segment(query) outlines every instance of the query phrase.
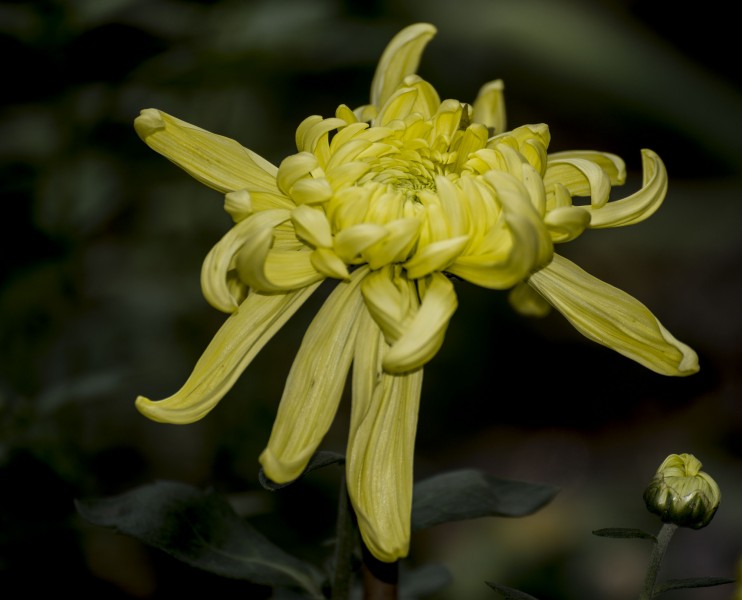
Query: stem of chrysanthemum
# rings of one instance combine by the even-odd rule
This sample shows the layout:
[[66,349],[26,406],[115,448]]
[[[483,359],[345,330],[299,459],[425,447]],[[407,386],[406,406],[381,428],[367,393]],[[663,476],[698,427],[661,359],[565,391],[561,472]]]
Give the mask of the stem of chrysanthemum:
[[382,562],[375,558],[362,543],[363,559],[363,600],[397,600],[398,596],[398,561],[391,563]]
[[650,559],[650,563],[647,572],[643,589],[638,600],[651,600],[654,596],[656,580],[660,567],[661,563],[670,541],[678,526],[671,523],[664,523],[657,536]]
[[350,594],[352,575],[352,555],[357,536],[353,512],[347,492],[345,474],[341,474],[336,531],[336,539],[334,572],[331,596],[331,600],[348,600]]

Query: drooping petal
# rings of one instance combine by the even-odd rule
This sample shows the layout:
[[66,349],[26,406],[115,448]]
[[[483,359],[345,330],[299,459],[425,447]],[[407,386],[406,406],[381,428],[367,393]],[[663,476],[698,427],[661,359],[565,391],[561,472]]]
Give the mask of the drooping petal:
[[235,381],[261,349],[311,295],[318,284],[297,291],[278,295],[265,295],[251,291],[235,313],[228,318],[214,337],[184,385],[176,394],[159,401],[153,401],[140,395],[136,400],[136,406],[141,413],[155,421],[178,424],[186,424],[199,420],[207,414],[231,388]]
[[405,77],[416,72],[424,48],[436,33],[436,27],[426,23],[418,23],[405,28],[394,36],[387,46],[380,59],[371,86],[371,105],[377,107],[383,106],[395,90],[403,81]]
[[352,359],[358,330],[359,316],[363,310],[363,299],[358,287],[368,271],[368,268],[360,268],[353,273],[349,281],[340,282],[324,303],[307,330],[288,377],[269,441],[259,460],[270,480],[280,483],[291,481],[301,474],[333,421]]
[[361,535],[366,546],[378,560],[392,562],[407,555],[410,537],[413,473],[413,454],[423,373],[422,369],[403,375],[391,375],[383,371],[382,366],[386,345],[380,330],[368,313],[364,309],[356,347],[353,368],[353,394],[350,430],[346,462],[347,488],[358,522]]
[[626,293],[590,275],[562,256],[555,255],[552,262],[529,278],[529,283],[572,323],[578,331],[590,339],[610,348],[660,374],[680,376],[689,375],[698,371],[698,357],[691,348],[674,338],[644,305]]
[[661,205],[665,197],[668,187],[668,177],[664,164],[656,153],[645,148],[642,152],[643,174],[643,186],[639,191],[623,199],[612,201],[601,207],[587,207],[591,214],[590,229],[616,227],[635,224],[644,220],[653,214]]
[[209,132],[155,109],[144,109],[134,123],[135,129],[142,140],[154,150],[167,158],[204,184],[223,193],[244,189],[251,191],[261,191],[279,193],[276,183],[277,168],[257,154],[245,148],[232,139]]
[[440,273],[433,273],[427,286],[419,308],[404,330],[401,336],[386,353],[382,364],[385,371],[391,373],[404,373],[421,367],[435,356],[442,345],[449,322],[458,305],[457,298],[453,285],[447,277]]

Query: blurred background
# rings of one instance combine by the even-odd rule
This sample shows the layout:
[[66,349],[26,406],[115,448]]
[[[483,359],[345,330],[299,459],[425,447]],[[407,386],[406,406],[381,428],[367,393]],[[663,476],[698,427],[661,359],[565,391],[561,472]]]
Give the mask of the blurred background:
[[[257,458],[266,442],[290,361],[321,298],[306,305],[267,346],[220,405],[198,424],[177,427],[150,422],[134,410],[135,395],[163,398],[178,389],[224,318],[204,301],[199,287],[200,261],[231,225],[219,195],[197,183],[139,141],[131,124],[141,108],[155,107],[238,141],[275,163],[294,151],[293,130],[309,114],[331,115],[338,104],[364,105],[377,60],[392,35],[411,22],[428,21],[439,27],[418,71],[446,97],[472,101],[483,82],[504,78],[509,126],[545,121],[552,131],[551,151],[586,148],[615,152],[626,160],[630,175],[620,197],[637,190],[641,181],[640,148],[652,148],[664,159],[671,179],[665,206],[649,220],[627,229],[589,232],[558,250],[592,273],[641,299],[677,337],[698,351],[701,373],[685,379],[664,378],[580,337],[559,314],[531,321],[513,314],[503,294],[458,283],[460,303],[441,352],[426,369],[416,459],[418,479],[455,468],[475,467],[501,477],[559,485],[562,493],[540,513],[518,520],[490,519],[444,525],[415,535],[406,568],[435,563],[450,570],[449,585],[430,597],[438,600],[495,598],[484,580],[518,587],[543,600],[634,598],[650,553],[646,542],[597,539],[590,531],[611,525],[657,530],[660,523],[643,509],[642,491],[667,453],[693,452],[722,487],[723,501],[713,523],[701,531],[680,530],[660,576],[735,576],[742,551],[742,273],[742,100],[737,27],[718,0],[686,12],[667,1],[463,0],[459,1],[245,0],[40,0],[0,3],[0,45],[5,83],[0,98],[0,192],[5,213],[0,301],[0,586],[22,585],[26,595],[70,588],[80,598],[164,598],[208,584],[214,596],[269,597],[268,590],[195,571],[124,536],[88,524],[76,515],[73,500],[113,495],[164,478],[224,492],[253,524],[292,552],[320,564],[329,557],[339,472],[331,467],[277,493],[260,489]],[[734,597],[733,586],[668,593],[665,598],[721,600]],[[343,452],[347,415],[346,402],[323,448]]]

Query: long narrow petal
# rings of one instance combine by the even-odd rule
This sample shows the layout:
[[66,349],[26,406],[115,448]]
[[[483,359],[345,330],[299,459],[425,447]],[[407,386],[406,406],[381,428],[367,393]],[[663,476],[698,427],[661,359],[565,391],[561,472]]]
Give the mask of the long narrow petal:
[[583,335],[632,359],[660,374],[680,376],[689,375],[698,371],[698,357],[691,348],[674,338],[644,305],[626,293],[590,275],[568,260],[555,254],[553,261],[546,267],[531,276],[528,282],[571,322]]
[[198,420],[207,414],[229,390],[240,375],[262,348],[308,298],[319,284],[293,292],[279,295],[266,295],[250,292],[237,311],[228,318],[219,330],[194,368],[192,373],[182,388],[175,394],[163,400],[154,401],[139,395],[135,405],[141,413],[155,421],[178,424],[190,423]]
[[276,183],[277,168],[269,162],[232,139],[209,132],[155,109],[144,109],[134,123],[135,129],[142,140],[153,149],[183,169],[200,182],[223,193],[244,189],[251,191],[261,191],[279,193]]
[[367,268],[360,268],[353,273],[349,281],[339,283],[317,314],[308,328],[289,374],[269,441],[260,458],[265,473],[272,480],[279,483],[291,481],[301,474],[333,421],[352,359],[363,301],[359,288],[360,283],[367,273]]
[[643,174],[643,186],[639,191],[623,199],[612,201],[601,207],[586,207],[591,213],[590,228],[618,227],[635,224],[644,220],[653,214],[661,205],[665,197],[668,187],[668,176],[664,164],[656,153],[645,148],[642,152]]
[[426,23],[419,23],[407,27],[394,36],[387,46],[380,59],[371,85],[371,104],[379,108],[385,104],[395,90],[402,82],[406,76],[416,72],[424,48],[436,33],[436,27]]
[[423,373],[422,369],[401,376],[384,373],[382,366],[386,345],[380,330],[368,313],[364,310],[356,347],[353,371],[353,399],[346,465],[348,492],[356,514],[361,535],[366,546],[377,559],[387,562],[392,562],[407,555],[409,546],[413,477],[413,454]]

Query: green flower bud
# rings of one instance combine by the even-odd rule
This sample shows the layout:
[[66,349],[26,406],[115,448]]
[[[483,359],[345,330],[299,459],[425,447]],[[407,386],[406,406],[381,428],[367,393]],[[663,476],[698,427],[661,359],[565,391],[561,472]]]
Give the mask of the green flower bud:
[[721,495],[719,486],[707,473],[700,471],[702,463],[691,454],[671,454],[662,463],[644,493],[644,500],[649,511],[659,515],[663,522],[696,529],[704,527],[711,521],[720,503]]

